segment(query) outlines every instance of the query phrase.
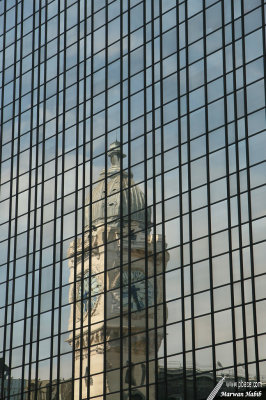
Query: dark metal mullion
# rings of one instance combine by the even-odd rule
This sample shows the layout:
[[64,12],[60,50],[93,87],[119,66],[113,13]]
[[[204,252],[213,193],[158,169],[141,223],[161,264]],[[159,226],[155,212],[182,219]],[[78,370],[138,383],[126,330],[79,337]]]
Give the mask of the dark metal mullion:
[[[183,182],[182,175],[182,166],[181,162],[182,158],[181,147],[182,143],[181,138],[181,108],[180,79],[180,59],[179,38],[178,29],[177,30],[177,38],[176,36],[177,44],[177,84],[177,100],[178,98],[177,107],[178,131],[178,147],[179,169],[179,201],[180,227],[179,231],[180,237],[180,263],[181,285],[181,311],[182,317],[181,321],[182,325],[182,347],[183,369],[183,382],[184,400],[188,399],[187,398],[187,390],[186,379],[187,374],[186,369],[186,342],[185,311],[185,301],[184,278],[184,253],[183,244],[184,240],[183,229],[183,209],[182,186]],[[176,19],[177,25],[177,29],[179,26],[179,6],[177,6],[177,15]]]
[[[163,57],[162,34],[163,30],[162,21],[162,0],[159,1],[160,15],[159,19],[160,25],[160,104],[161,142],[161,177],[162,181],[161,186],[161,191],[162,199],[161,197],[162,220],[162,272],[162,276],[158,278],[162,280],[162,290],[163,312],[163,328],[164,350],[164,376],[165,388],[164,390],[166,399],[168,396],[167,363],[168,360],[167,355],[167,316],[166,293],[166,268],[167,264],[166,257],[166,245],[165,240],[166,236],[165,223],[165,191],[164,168],[164,123],[163,102],[164,98],[163,93]],[[157,380],[158,382],[158,375]]]
[[[39,348],[40,342],[41,324],[41,320],[40,316],[41,312],[41,303],[42,273],[43,245],[43,240],[44,236],[43,229],[43,216],[44,212],[43,208],[44,202],[44,174],[45,146],[45,125],[46,103],[46,88],[45,84],[46,80],[46,68],[44,68],[44,85],[43,108],[43,117],[42,121],[43,129],[42,138],[43,136],[42,145],[42,154],[41,177],[41,197],[40,220],[40,244],[39,255],[40,253],[39,262],[39,274],[38,297],[38,317],[37,328],[36,351],[36,369],[35,384],[37,389],[38,385],[39,361]],[[43,63],[46,67],[47,47],[47,22],[46,24],[47,16],[47,6],[43,11],[45,12],[45,33],[44,56],[44,61]],[[38,390],[35,390],[35,400],[37,400],[38,396]],[[41,33],[40,31],[39,40],[39,46],[41,42]],[[38,86],[38,96],[40,96],[40,86]],[[39,22],[41,22],[41,11],[39,14]],[[40,69],[39,71],[39,84],[40,82]],[[41,2],[39,0],[39,5]]]
[[[80,77],[80,39],[81,41],[80,32],[80,1],[77,4],[77,35],[78,39],[77,44],[77,67],[76,110],[76,153],[75,151],[76,159],[76,164],[74,168],[76,168],[75,179],[75,223],[74,244],[75,242],[74,251],[74,293],[74,298],[76,301],[76,290],[77,274],[78,257],[80,258],[81,266],[81,291],[82,295],[81,302],[81,309],[80,307],[81,314],[79,332],[79,341],[80,345],[79,354],[80,359],[79,372],[79,395],[82,400],[82,393],[83,371],[83,354],[84,332],[83,309],[83,298],[84,278],[83,280],[84,272],[84,236],[82,233],[82,245],[83,247],[82,256],[78,255],[78,195],[79,169],[78,165],[79,157],[79,139],[80,133],[79,116],[79,112],[80,108],[79,101],[80,89],[79,91]],[[77,316],[76,309],[77,305],[75,300],[73,306],[73,316],[74,330],[76,327]],[[72,356],[73,363],[72,367],[75,371],[75,350],[74,353],[74,361]],[[89,312],[91,307],[88,307]],[[86,44],[83,46],[86,47]]]
[[[25,297],[24,318],[23,341],[22,367],[22,381],[21,400],[23,400],[25,388],[24,385],[25,376],[26,360],[25,361],[26,355],[27,329],[27,323],[28,301],[29,275],[30,269],[30,256],[29,252],[30,248],[30,244],[31,218],[31,208],[32,192],[31,188],[32,174],[32,164],[33,156],[32,152],[33,144],[32,136],[33,126],[33,119],[34,89],[34,60],[35,26],[35,18],[33,18],[33,35],[32,42],[33,46],[32,61],[31,91],[31,106],[30,129],[31,134],[30,137],[30,145],[29,168],[29,186],[28,209],[28,216],[27,220],[28,228],[27,227],[28,232],[26,250],[26,278]],[[35,2],[33,2],[33,16],[35,13]],[[28,367],[30,370],[30,365]]]
[[[89,214],[91,218],[87,222],[89,226],[85,226],[85,213],[86,197],[85,193],[86,181],[86,144],[86,99],[87,95],[86,74],[87,47],[86,43],[87,39],[87,1],[85,0],[84,3],[84,45],[83,54],[84,60],[82,61],[83,65],[83,78],[84,82],[83,89],[83,96],[84,100],[83,107],[83,146],[82,153],[83,157],[82,180],[82,219],[81,226],[82,234],[82,238],[81,246],[82,244],[81,263],[81,293],[84,293],[84,272],[85,264],[84,266],[85,256],[85,243],[87,232],[89,232],[89,255],[88,259],[90,275],[89,273],[89,287],[91,287],[91,267],[92,237],[91,200],[88,206],[90,209]],[[87,351],[87,365],[85,371],[85,378],[87,381],[86,397],[90,399],[90,356],[91,318],[90,306],[91,302],[91,294],[89,290],[88,308],[87,325],[87,342],[88,346],[85,351],[85,354]],[[80,313],[81,312],[80,320],[82,324],[82,329],[84,329],[83,305],[81,301]],[[81,371],[82,369],[82,360],[80,364]],[[92,174],[92,168],[90,168],[90,174]],[[90,179],[90,189],[92,180]],[[78,7],[82,7],[80,3]],[[77,156],[79,151],[77,148]],[[78,85],[79,83],[79,76],[78,78]],[[79,30],[79,36],[80,34],[80,28]],[[79,59],[78,64],[79,66]],[[78,103],[79,105],[79,98]]]
[[[155,373],[155,399],[159,400],[158,385],[158,357],[157,353],[158,333],[157,298],[157,282],[156,278],[157,270],[156,266],[157,262],[157,246],[156,239],[157,235],[156,222],[156,148],[155,125],[156,127],[155,115],[156,111],[155,106],[155,78],[154,63],[155,55],[154,20],[154,5],[155,4],[151,3],[151,36],[152,64],[151,68],[152,74],[152,135],[152,156],[153,172],[152,176],[153,192],[153,258],[153,269],[154,277],[153,275],[154,293],[154,327],[153,325],[154,333],[154,347],[155,351],[154,355]],[[161,177],[161,170],[159,175]]]
[[[32,365],[33,352],[32,343],[33,345],[34,323],[34,304],[35,278],[35,274],[38,270],[38,266],[36,269],[36,262],[37,234],[38,228],[40,231],[41,227],[39,225],[37,228],[38,198],[38,175],[39,153],[39,145],[43,142],[40,140],[39,129],[40,114],[41,113],[37,112],[36,125],[36,134],[37,138],[36,142],[35,171],[35,182],[34,215],[33,240],[33,266],[32,270],[31,303],[31,314],[30,337],[30,344],[29,367],[29,377],[28,381],[30,386],[28,393],[28,400],[32,399],[34,397],[34,393],[31,393],[31,383],[32,373],[31,369]],[[41,13],[39,9],[39,21],[38,28],[39,32],[38,43],[38,47],[37,80],[38,84],[36,89],[37,93],[36,110],[39,110],[40,100],[40,63],[41,41]],[[34,387],[36,386],[37,376],[37,369],[35,372],[35,382]],[[40,6],[40,0],[39,3]]]
[[[259,359],[257,321],[256,300],[255,279],[254,264],[253,241],[252,214],[251,184],[250,169],[249,152],[249,148],[248,121],[247,93],[246,84],[246,68],[245,61],[246,57],[245,40],[244,14],[244,7],[243,0],[241,0],[241,18],[242,40],[243,68],[243,81],[244,101],[244,105],[245,133],[246,157],[247,179],[247,186],[248,208],[248,220],[250,245],[249,245],[251,268],[252,301],[253,314],[254,334],[255,351],[256,363],[256,370],[257,380],[260,381]],[[265,36],[266,35],[262,34],[262,41],[265,45]],[[262,3],[261,10],[263,16],[263,0]],[[247,374],[246,378],[248,381],[248,365],[247,368]],[[262,31],[264,27],[265,29],[265,25],[262,25]],[[248,352],[246,361],[248,362]],[[264,75],[264,81],[266,78],[265,73]],[[265,64],[265,56],[263,59]],[[262,22],[264,22],[263,17],[262,18]],[[265,46],[263,47],[265,50]],[[266,91],[266,85],[265,88]]]
[[[3,30],[3,44],[2,55],[3,53],[2,62],[2,77],[1,88],[1,92],[0,96],[1,96],[0,118],[0,122],[1,132],[3,132],[3,124],[4,104],[4,93],[5,77],[5,73],[6,45],[5,47],[6,39],[6,2],[3,2],[4,6],[3,23],[4,23]],[[0,151],[0,183],[1,185],[1,180],[2,160],[2,151]],[[1,134],[0,137],[0,149],[2,149],[2,144],[3,134]],[[1,397],[3,397],[2,389],[0,389],[1,391]],[[15,71],[16,66],[14,64],[14,71]],[[15,48],[16,46],[16,41],[15,43]],[[3,386],[1,382],[1,387]],[[16,27],[15,25],[15,29],[16,31]],[[15,73],[14,73],[14,77],[15,77]],[[14,116],[14,112],[13,110],[13,114]],[[14,52],[15,54],[15,49]]]
[[145,329],[146,345],[145,343],[146,357],[145,363],[146,367],[146,398],[149,399],[150,391],[149,357],[149,315],[150,311],[149,306],[149,298],[148,294],[149,284],[149,250],[148,245],[149,231],[150,227],[149,226],[150,222],[148,219],[148,205],[147,201],[148,195],[148,191],[147,158],[147,63],[146,54],[147,50],[146,29],[146,5],[144,1],[143,7],[144,43],[144,203],[145,223],[144,228],[145,242],[144,247],[145,278],[146,276],[145,283]]
[[[45,117],[46,111],[46,68],[44,68],[44,80],[43,87],[44,91],[43,102],[43,134],[42,147],[43,145],[42,154],[42,178],[41,183],[42,187],[41,216],[41,222],[40,227],[42,227],[43,223],[44,185],[45,148],[45,131],[46,121]],[[54,297],[52,294],[52,315],[51,328],[50,357],[50,369],[49,373],[50,377],[49,381],[49,387],[48,389],[51,397],[52,391],[52,384],[53,352],[53,335],[54,323],[53,319],[54,315]],[[40,272],[38,306],[38,311],[39,319],[38,328],[40,331],[40,316],[42,303],[41,296],[41,286],[42,264],[42,256],[40,256]],[[45,13],[45,23],[43,24],[45,27],[45,34],[44,55],[44,64],[46,67],[47,61],[47,7],[43,10]],[[43,247],[42,242],[43,233],[41,233],[41,237],[40,242],[41,242],[40,249],[40,254],[42,254]],[[53,232],[54,236],[53,245],[53,256],[55,252],[55,229]],[[53,290],[54,288],[54,282],[55,272],[53,269]],[[37,339],[37,350],[39,345],[39,336]],[[38,355],[35,360],[38,362]],[[37,389],[35,392],[35,397],[36,395]],[[41,9],[40,11],[39,11],[41,16]],[[40,35],[41,37],[41,30]]]
[[[8,290],[9,264],[10,241],[11,231],[11,206],[10,204],[9,211],[8,226],[7,239],[8,237],[7,260],[6,287],[6,299],[4,308],[5,308],[4,326],[3,343],[3,361],[5,362],[6,345],[7,317],[7,312],[8,296],[7,298]],[[0,131],[2,132],[3,123],[4,97],[4,85],[5,73],[4,69],[5,63],[5,41],[6,35],[5,31],[6,25],[6,2],[4,2],[4,6],[3,21],[4,25],[3,30],[3,47],[2,54],[3,52],[2,65],[2,88],[0,96],[1,96],[0,120]],[[3,373],[3,377],[0,384],[0,397],[3,398],[4,396],[4,380],[5,382],[4,371]],[[1,180],[2,158],[2,151],[0,151],[0,186],[1,184]],[[0,147],[2,150],[2,141],[3,135],[0,135]],[[10,176],[10,190],[12,186],[12,170]],[[10,201],[12,201],[12,196],[9,196]],[[12,169],[12,163],[11,166]]]
[[[13,198],[12,200],[13,186],[12,182],[13,180],[13,172],[14,168],[13,163],[11,163],[10,178],[10,202],[8,224],[8,229],[7,260],[7,270],[6,281],[5,310],[4,325],[3,348],[3,360],[5,364],[6,353],[7,351],[9,355],[8,359],[9,367],[9,374],[7,387],[8,397],[10,392],[11,379],[10,375],[11,367],[12,329],[12,324],[10,327],[9,349],[6,348],[8,340],[7,334],[8,330],[7,322],[8,314],[8,308],[9,290],[12,282],[13,285],[12,292],[12,297],[14,297],[14,275],[12,280],[10,277],[10,259],[13,259],[10,255],[12,248],[11,244],[12,220],[12,206]],[[5,39],[6,35],[5,31],[6,23],[6,12],[4,15],[4,27],[3,60],[3,70],[2,77],[3,87],[4,89],[4,84],[5,72],[4,68],[5,58]],[[1,381],[1,397],[5,398],[6,392],[4,386],[5,380],[3,371],[3,378]],[[12,128],[12,145],[11,150],[12,160],[14,156],[14,130],[15,128],[13,123]],[[2,90],[2,98],[1,119],[1,124],[3,120],[4,98],[4,90]],[[12,113],[14,117],[15,99],[15,85],[14,83],[13,92],[13,109]],[[16,61],[16,53],[17,41],[14,47],[14,56]],[[14,77],[16,77],[16,62],[15,61],[14,70]],[[15,17],[17,20],[17,8],[16,6]],[[6,8],[6,1],[4,4],[4,11]],[[2,143],[2,135],[0,135],[0,139]]]
[[[18,224],[19,186],[19,167],[20,155],[19,151],[20,145],[20,132],[21,120],[20,116],[21,106],[21,100],[19,103],[19,108],[17,140],[17,163],[16,167],[12,172],[16,169],[15,174],[15,199],[14,226],[14,245],[13,252],[14,250],[13,261],[13,274],[12,278],[13,282],[12,295],[11,314],[10,327],[10,355],[9,359],[10,369],[12,368],[12,361],[13,351],[12,347],[13,337],[14,329],[13,331],[14,315],[15,292],[16,286],[16,260],[18,240],[17,239]],[[15,105],[15,95],[16,89],[14,84],[13,93],[13,115],[14,117]],[[10,391],[11,389],[11,379],[8,380],[7,396],[11,395]],[[23,27],[21,27],[20,53],[22,53],[22,45]],[[15,18],[17,21],[18,15],[18,10],[16,6],[15,11]],[[22,67],[22,63],[20,61],[19,72],[21,78]],[[23,7],[21,7],[21,19],[23,22]],[[12,136],[15,137],[14,126],[12,128]],[[18,50],[17,49],[17,41],[14,47],[14,51]],[[19,93],[21,93],[21,82],[20,80]],[[17,37],[17,25],[15,28],[16,35]],[[16,52],[14,57],[16,61]]]
[[212,260],[212,253],[211,220],[211,206],[210,183],[210,172],[209,149],[209,138],[208,107],[208,93],[207,84],[208,80],[207,73],[207,55],[206,32],[206,0],[203,0],[203,34],[204,56],[204,80],[205,112],[206,134],[206,161],[207,183],[207,200],[208,222],[208,229],[209,263],[210,285],[210,296],[211,318],[211,327],[212,341],[211,345],[212,349],[213,367],[213,379],[216,383],[216,364],[215,341],[215,332],[214,309],[213,286],[213,274],[212,270],[213,265]]
[[[127,312],[128,320],[128,362],[129,368],[131,368],[132,360],[132,339],[131,308],[131,299],[132,295],[131,286],[131,230],[131,147],[130,149],[131,141],[131,107],[130,103],[131,81],[131,68],[130,64],[131,58],[130,27],[131,29],[130,6],[130,2],[131,1],[127,0],[128,8],[127,12],[128,12],[128,70],[128,120],[127,118],[128,124],[128,184],[125,190],[127,192],[128,202],[128,224],[127,228],[128,246],[128,282],[124,282],[128,285],[128,314]],[[129,398],[131,398],[132,390],[132,378],[130,372],[128,382],[128,388]]]
[[105,158],[104,185],[105,189],[104,210],[104,314],[103,337],[104,342],[103,367],[103,399],[106,400],[108,391],[109,391],[107,377],[107,369],[108,365],[107,358],[108,347],[107,344],[108,330],[107,326],[108,325],[107,301],[108,289],[107,285],[108,263],[108,232],[107,234],[108,222],[107,218],[108,216],[107,212],[108,192],[108,50],[107,46],[108,42],[108,0],[105,0],[105,6],[106,10],[105,17],[105,151],[106,149]]
[[123,228],[124,224],[123,211],[123,101],[123,38],[123,3],[124,2],[120,1],[120,78],[120,142],[120,152],[121,150],[120,159],[120,199],[120,222],[119,233],[120,263],[119,268],[120,280],[120,331],[120,379],[120,400],[123,400],[124,396],[123,389],[124,389],[123,368],[124,362],[123,351],[124,347],[123,326],[124,322],[123,307],[123,261],[124,251],[123,247],[124,241],[123,234],[124,236]]
[[[192,383],[193,395],[195,399],[197,396],[197,381],[196,358],[196,347],[195,330],[194,307],[194,288],[193,253],[192,245],[193,241],[193,237],[192,232],[193,228],[192,219],[192,209],[191,178],[191,154],[190,147],[191,143],[190,132],[190,103],[189,80],[189,75],[188,38],[188,8],[186,2],[185,7],[185,20],[186,62],[186,85],[187,89],[186,93],[187,109],[187,142],[188,174],[188,203],[189,235],[189,248],[190,270],[190,287],[191,297],[190,295],[191,303],[191,324],[192,346],[192,369],[193,379]],[[182,144],[181,146],[181,158],[182,156]]]
[[[63,268],[64,252],[63,239],[64,217],[63,219],[64,211],[64,187],[65,179],[64,175],[65,167],[64,153],[65,147],[65,134],[64,136],[66,122],[65,121],[65,113],[66,95],[65,91],[66,83],[66,31],[67,15],[65,9],[62,7],[64,15],[64,24],[63,41],[64,39],[63,58],[64,66],[62,74],[63,78],[63,93],[62,100],[63,104],[62,107],[63,111],[62,116],[62,152],[61,185],[61,199],[57,200],[58,204],[60,201],[60,217],[58,217],[60,220],[60,247],[59,270],[59,288],[58,286],[59,293],[58,316],[58,348],[57,361],[58,359],[57,368],[57,382],[61,381],[60,380],[61,360],[60,358],[61,354],[61,320],[62,298],[62,286]],[[74,354],[75,352],[75,329],[73,329],[73,337],[72,341]],[[74,386],[72,380],[71,391],[74,399]],[[75,307],[73,313],[73,328],[75,328],[74,322],[75,320]],[[60,4],[58,4],[59,18],[60,20],[61,16],[60,9],[61,9]],[[60,56],[60,47],[58,50]],[[75,285],[74,287],[74,294],[75,292]],[[59,37],[60,35],[60,29],[59,31]],[[60,57],[59,62],[60,64]]]
[[[94,42],[93,44],[94,30],[94,3],[92,0],[91,5],[91,53],[91,70],[90,79],[91,83],[90,85],[91,95],[89,100],[91,104],[90,109],[90,159],[89,163],[90,167],[89,176],[89,203],[87,206],[89,209],[89,260],[89,288],[91,288],[92,262],[92,234],[93,228],[92,219],[93,183],[93,135],[93,62]],[[84,98],[85,104],[84,108],[83,147],[83,158],[84,156],[83,165],[83,186],[85,189],[86,166],[85,162],[86,156],[86,117],[86,68],[87,57],[86,59],[87,49],[86,41],[87,35],[87,0],[85,0],[85,31],[84,38],[85,36],[84,55]],[[90,398],[90,386],[91,364],[91,313],[89,310],[88,315],[88,346],[87,373],[88,371],[87,397]],[[83,261],[84,263],[84,234],[83,232],[82,247]],[[85,198],[85,190],[83,190],[83,207],[86,203]],[[91,291],[89,291],[89,304],[91,304]],[[82,281],[82,290],[84,285]],[[84,219],[84,211],[83,213],[83,221]]]
[[[67,32],[67,11],[66,7],[62,7],[64,15],[64,30],[63,34],[64,45],[63,52],[64,66],[62,74],[63,78],[63,110],[62,117],[63,115],[62,128],[62,165],[61,202],[61,211],[60,244],[60,280],[59,285],[60,289],[59,300],[60,301],[59,308],[59,314],[58,341],[59,339],[58,348],[58,372],[57,381],[60,381],[60,373],[59,373],[61,364],[60,359],[60,351],[61,343],[60,339],[61,331],[61,301],[62,291],[63,257],[64,257],[63,250],[63,239],[64,217],[64,188],[65,180],[64,176],[65,170],[65,129],[66,121],[65,123],[66,103],[66,63],[67,57],[66,53],[67,49],[67,42],[66,38]],[[74,260],[73,273],[73,311],[72,330],[73,334],[72,339],[72,379],[71,392],[73,399],[78,378],[75,379],[76,366],[75,363],[77,349],[76,348],[76,294],[77,272],[76,266],[77,258],[76,213],[75,215],[75,225],[74,244],[73,249],[74,253],[72,256]],[[76,210],[76,193],[75,195],[75,212]],[[82,343],[80,339],[80,350],[82,346]],[[81,305],[81,315],[82,313],[82,303]],[[76,173],[75,178],[76,180]]]
[[225,25],[224,23],[225,19],[224,10],[225,4],[223,1],[221,5],[222,13],[222,33],[223,55],[223,80],[224,100],[224,110],[225,132],[225,139],[226,161],[226,176],[227,196],[226,203],[227,201],[228,216],[227,220],[228,226],[229,259],[230,277],[230,283],[231,305],[232,309],[231,313],[232,329],[232,336],[233,338],[232,343],[233,349],[234,371],[234,379],[237,380],[237,360],[236,337],[236,324],[234,312],[235,307],[234,292],[233,260],[232,253],[232,231],[231,208],[230,178],[229,157],[228,128],[228,119],[227,96],[226,69],[225,41]]
[[[58,48],[57,57],[57,66],[56,89],[56,130],[55,137],[56,141],[55,148],[55,179],[54,212],[54,217],[53,230],[54,234],[53,245],[53,265],[54,265],[52,277],[52,307],[51,340],[51,348],[50,371],[50,381],[49,396],[52,397],[52,378],[54,371],[53,365],[54,357],[53,359],[54,347],[54,332],[56,324],[55,319],[56,315],[55,310],[55,298],[56,294],[55,290],[56,286],[56,248],[57,226],[57,199],[58,191],[57,187],[58,175],[58,147],[59,149],[58,142],[59,120],[59,103],[60,95],[59,97],[60,77],[60,39],[60,6],[58,3],[58,16],[57,27],[58,31],[57,40],[57,50]],[[56,382],[57,390],[57,398],[59,395],[59,381],[57,378]],[[57,357],[58,360],[58,354]]]
[[[235,47],[233,44],[232,48],[233,68],[233,85],[234,93],[233,91],[234,103],[234,113],[235,135],[235,144],[236,166],[237,190],[238,219],[239,250],[240,270],[241,301],[242,317],[243,321],[242,325],[243,329],[243,343],[244,349],[245,379],[248,380],[247,355],[246,323],[245,300],[244,274],[243,268],[242,239],[241,220],[242,222],[241,213],[241,204],[240,195],[241,191],[239,165],[238,137],[237,111],[236,81],[236,70],[235,66],[236,60]],[[231,1],[232,27],[232,38],[235,39],[234,16],[234,5]]]
[[[265,32],[265,27],[266,23],[265,18],[265,13],[266,9],[264,0],[261,0],[261,9],[262,27],[262,37],[263,49],[266,49],[266,40],[264,32]],[[264,85],[265,91],[264,93],[265,97],[265,101],[266,99],[266,74],[264,74]],[[264,71],[266,71],[266,59],[264,55],[263,59]],[[249,64],[248,62],[247,64]]]
[[[15,224],[14,240],[15,244],[14,249],[14,255],[13,278],[14,285],[13,287],[12,302],[11,325],[11,332],[10,339],[11,341],[13,331],[14,311],[14,307],[15,281],[16,262],[17,244],[17,223],[18,213],[19,179],[19,159],[20,137],[21,115],[21,101],[19,101],[18,124],[18,143],[17,147],[18,151],[17,162],[16,190],[16,197],[15,216],[14,220]],[[23,37],[23,5],[21,8],[21,34],[20,51],[20,55],[22,54],[23,44],[22,35]],[[22,370],[22,374],[24,377],[25,358],[25,341],[24,339],[23,344],[23,353]],[[20,81],[19,94],[21,95],[21,86],[22,66],[21,60],[19,70]],[[13,119],[15,112],[15,84],[14,86],[13,99],[14,103],[13,114]],[[24,318],[24,325],[23,334],[25,339],[26,332],[26,318]],[[24,317],[26,316],[26,304],[27,306],[26,294],[25,296]],[[26,278],[25,289],[25,295],[28,286],[28,278]],[[15,20],[18,16],[18,8],[16,5],[15,14]],[[10,395],[10,390],[11,380],[9,380],[8,391],[8,395]],[[29,244],[29,233],[28,231],[27,240],[27,247]],[[17,38],[17,25],[15,25],[15,35]],[[15,82],[16,80],[16,68],[15,66],[14,77]],[[17,42],[15,42],[15,53],[17,49]],[[23,383],[23,379],[20,385],[24,386]],[[28,199],[28,204],[30,207],[30,203]],[[12,359],[10,356],[10,365]],[[23,393],[24,388],[20,390]],[[29,216],[28,218],[28,226],[29,224]],[[16,59],[16,52],[15,54],[15,61]],[[19,98],[21,99],[20,95]]]
[[[265,11],[266,9],[263,0],[261,0],[261,6],[262,26],[262,37],[263,49],[265,49],[266,47],[266,40],[264,32],[265,28]],[[256,338],[255,344],[256,362],[257,375],[257,379],[259,382],[262,377],[260,375],[260,367],[257,360],[258,360],[258,352],[257,354],[258,348],[258,343]],[[266,74],[264,74],[264,84],[265,90],[264,95],[266,100]],[[263,59],[264,71],[266,71],[266,60],[264,56]],[[257,332],[257,321],[255,321],[254,328],[255,328],[254,332]],[[252,264],[252,272],[254,272],[254,268]],[[252,234],[252,244],[253,242],[253,232]],[[252,261],[253,264],[254,260],[254,258]],[[250,171],[249,169],[249,173],[250,175]],[[249,178],[250,180],[250,176],[249,174]]]

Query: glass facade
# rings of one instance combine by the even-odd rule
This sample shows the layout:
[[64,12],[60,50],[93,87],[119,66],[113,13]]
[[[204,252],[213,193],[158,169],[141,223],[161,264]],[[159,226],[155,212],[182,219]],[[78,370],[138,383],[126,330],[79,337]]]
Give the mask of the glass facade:
[[266,267],[266,210],[265,61],[265,5],[263,0],[24,0],[0,0],[0,121],[1,125],[0,262],[0,399],[186,400],[205,399],[224,376],[223,392],[246,391],[245,384],[263,395],[266,382]]

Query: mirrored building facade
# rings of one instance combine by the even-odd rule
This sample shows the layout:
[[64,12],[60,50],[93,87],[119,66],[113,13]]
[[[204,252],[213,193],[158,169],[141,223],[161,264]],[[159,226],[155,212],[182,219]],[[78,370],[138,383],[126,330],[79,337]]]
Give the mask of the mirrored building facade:
[[205,400],[218,382],[224,377],[223,391],[244,392],[246,383],[263,396],[266,379],[266,245],[266,209],[265,62],[263,58],[265,46],[265,3],[261,0],[0,0],[0,139],[1,143],[0,196],[0,399],[123,400]]

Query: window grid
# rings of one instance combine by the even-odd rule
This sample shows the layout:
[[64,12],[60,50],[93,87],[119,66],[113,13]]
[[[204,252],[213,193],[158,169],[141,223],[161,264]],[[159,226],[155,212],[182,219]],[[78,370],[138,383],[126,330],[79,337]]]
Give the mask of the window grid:
[[[256,36],[265,45],[265,38],[261,35],[265,20],[263,2],[250,6],[245,1],[231,2],[228,9],[222,1],[204,1],[194,10],[190,1],[171,6],[170,2],[102,2],[98,5],[88,2],[43,2],[39,0],[30,12],[20,1],[8,9],[5,1],[0,8],[3,32],[0,36],[2,61],[1,80],[1,181],[4,193],[0,204],[6,212],[0,222],[1,269],[0,312],[2,320],[0,354],[11,373],[1,380],[1,397],[13,395],[14,375],[21,378],[19,395],[37,399],[41,391],[40,380],[47,378],[46,394],[50,397],[63,391],[65,378],[72,398],[97,398],[93,391],[98,379],[102,380],[102,396],[106,399],[134,397],[138,392],[157,399],[170,396],[173,390],[185,399],[201,397],[201,357],[209,363],[205,371],[210,379],[209,393],[224,372],[236,380],[264,379],[265,354],[261,350],[266,328],[259,316],[265,300],[261,284],[265,278],[260,251],[265,240],[262,230],[266,212],[260,201],[265,189],[263,177],[263,124],[261,120],[265,97],[265,78],[261,74],[262,54],[250,52],[250,40]],[[89,344],[97,326],[94,315],[83,308],[86,284],[91,289],[94,280],[103,276],[103,285],[98,296],[103,296],[102,335],[97,344],[103,348],[102,367],[95,373],[93,354],[96,347]],[[109,145],[119,140],[128,158],[124,162],[119,155],[119,181],[116,198],[120,199],[119,215],[111,221],[117,226],[118,237],[110,239],[109,204],[115,194],[109,192]],[[135,297],[134,271],[140,268],[144,271],[145,303],[138,335],[146,339],[142,362],[134,353],[135,343],[141,343],[136,334],[136,316],[140,313]],[[114,338],[109,326],[117,320],[109,311],[109,297],[116,286],[111,285],[111,276],[122,276],[125,271],[128,281],[119,283],[119,327]],[[143,204],[136,213],[131,193],[125,206],[124,197],[141,187]],[[171,377],[172,361],[185,384],[174,388]],[[119,364],[109,358],[109,348],[119,342]],[[96,250],[103,254],[102,273],[94,269]],[[99,205],[103,208],[103,217],[96,227],[93,214]],[[110,267],[109,250],[117,245],[117,262]],[[136,258],[134,253],[137,237],[143,237],[143,249]],[[221,60],[220,72],[212,75],[210,64]],[[53,57],[57,57],[56,74],[51,78],[49,72]],[[94,235],[102,230],[102,244],[94,244]],[[222,318],[227,318],[229,328],[220,334]],[[146,377],[137,383],[135,374],[139,367]],[[136,228],[135,223],[140,210],[143,216],[143,225]],[[95,296],[90,289],[86,299],[89,309]],[[51,21],[58,25],[55,37],[50,37]],[[191,39],[191,23],[202,25]],[[158,290],[153,292],[153,303],[149,304],[150,282]],[[103,188],[102,199],[93,198],[101,184]],[[128,304],[125,315],[123,295],[128,290]],[[215,10],[219,11],[210,25],[208,17]],[[193,76],[193,69],[202,71],[202,79]],[[74,264],[72,279],[68,275],[68,265]],[[74,64],[69,62],[71,51],[76,51]],[[32,33],[32,53],[26,51]],[[116,67],[121,78],[111,80]],[[102,31],[104,38],[101,45],[96,41]],[[176,35],[176,43],[167,44],[172,35]],[[139,67],[133,66],[138,57],[142,57]],[[14,13],[14,25],[10,26],[10,14]],[[217,273],[223,264],[224,278]],[[52,117],[49,113],[52,102],[55,110]],[[114,386],[110,382],[115,375],[118,379]],[[127,173],[127,187],[121,187]],[[97,80],[102,72],[101,89]],[[73,253],[66,253],[71,242]],[[180,340],[174,343],[173,331]],[[92,270],[86,283],[84,275]],[[115,33],[109,29],[117,23]],[[229,348],[233,355],[225,358]],[[14,63],[9,65],[11,51]],[[56,43],[55,53],[49,49]]]

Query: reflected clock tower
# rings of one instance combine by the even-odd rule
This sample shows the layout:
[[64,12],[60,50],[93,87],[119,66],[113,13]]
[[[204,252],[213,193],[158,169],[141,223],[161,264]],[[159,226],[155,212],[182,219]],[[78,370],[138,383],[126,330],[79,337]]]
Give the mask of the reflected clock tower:
[[[72,242],[68,251],[70,275],[70,285],[69,298],[71,305],[69,324],[70,335],[68,341],[73,348],[75,356],[75,370],[74,399],[118,400],[123,390],[123,399],[155,399],[155,390],[156,364],[154,360],[163,337],[162,327],[166,309],[163,305],[163,258],[166,265],[169,257],[166,251],[163,257],[163,238],[159,235],[152,235],[150,231],[151,219],[150,209],[145,210],[145,198],[143,193],[126,171],[120,171],[121,158],[122,154],[119,142],[114,142],[110,147],[108,154],[111,160],[111,165],[107,172],[103,171],[99,177],[99,182],[92,191],[92,200],[88,197],[86,201],[86,230],[84,237]],[[147,396],[146,385],[149,385],[149,397]],[[91,233],[88,226],[92,226]]]

